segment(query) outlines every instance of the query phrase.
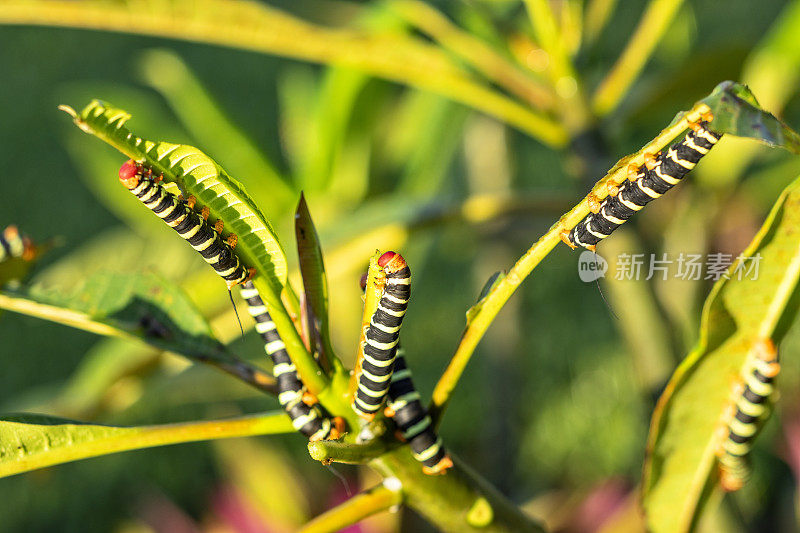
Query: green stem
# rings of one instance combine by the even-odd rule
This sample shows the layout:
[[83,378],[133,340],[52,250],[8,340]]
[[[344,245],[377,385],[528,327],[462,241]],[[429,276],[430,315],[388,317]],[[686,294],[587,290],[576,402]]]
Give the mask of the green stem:
[[388,480],[400,482],[404,496],[403,503],[417,512],[441,531],[450,532],[543,532],[542,528],[487,482],[461,462],[457,457],[453,457],[455,465],[443,475],[434,476],[423,474],[419,462],[413,459],[409,449],[405,446],[381,456],[369,464]]
[[596,90],[592,100],[592,108],[595,113],[601,116],[607,115],[616,108],[651,56],[655,47],[671,24],[683,0],[652,0],[646,9],[634,33],[612,69]]
[[396,0],[390,3],[390,7],[408,22],[427,34],[449,51],[469,63],[490,79],[539,109],[550,109],[554,107],[554,95],[550,89],[528,75],[506,58],[482,41],[455,25],[440,12],[430,5],[416,0]]
[[383,78],[437,93],[495,117],[550,146],[559,147],[566,144],[568,136],[561,125],[471,78],[466,72],[454,65],[442,51],[417,39],[392,35],[371,35],[343,28],[329,28],[312,24],[260,3],[228,0],[204,0],[176,1],[164,10],[159,4],[139,3],[134,5],[113,4],[103,1],[42,0],[35,2],[24,0],[9,0],[0,4],[0,24],[30,24],[121,32],[211,44],[271,54],[308,61],[349,67]]
[[498,313],[523,281],[532,271],[560,241],[561,234],[570,230],[590,212],[589,197],[601,200],[608,195],[608,185],[620,185],[627,177],[629,164],[638,167],[644,164],[645,153],[655,153],[666,146],[687,128],[688,120],[699,120],[699,111],[703,106],[699,104],[663,131],[637,153],[622,159],[609,171],[605,177],[597,182],[590,193],[578,204],[559,219],[515,264],[508,272],[507,276],[500,281],[485,298],[483,305],[466,328],[456,351],[434,389],[430,410],[432,418],[438,422],[460,378],[479,342]]
[[[378,438],[362,444],[349,443],[337,441],[316,441],[308,443],[308,450],[311,457],[315,460],[325,463],[335,462],[347,464],[364,464],[376,458],[397,446],[390,444],[382,439]],[[401,444],[397,441],[397,445]]]
[[382,511],[388,510],[402,503],[402,494],[399,488],[398,484],[389,482],[375,487],[353,497],[345,502],[315,518],[300,529],[298,533],[334,533]]

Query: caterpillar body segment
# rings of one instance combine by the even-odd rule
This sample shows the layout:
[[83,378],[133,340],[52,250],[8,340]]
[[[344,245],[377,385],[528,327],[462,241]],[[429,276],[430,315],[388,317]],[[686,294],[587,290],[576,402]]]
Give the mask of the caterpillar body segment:
[[394,420],[403,439],[408,443],[412,450],[414,458],[422,463],[424,473],[431,475],[444,473],[447,469],[453,466],[452,460],[445,451],[440,438],[435,432],[431,419],[421,401],[420,396],[413,384],[411,372],[406,365],[402,349],[398,348],[388,394],[388,399],[385,414]]
[[379,302],[365,333],[363,346],[363,357],[357,379],[357,389],[354,395],[352,406],[358,415],[369,420],[379,411],[388,391],[393,368],[401,323],[405,314],[410,294],[410,270],[402,256],[394,252],[386,252],[378,260],[378,266],[383,270],[385,281]]
[[[384,410],[385,415],[393,419],[398,429],[398,438],[408,443],[412,450],[414,457],[423,464],[423,472],[430,475],[443,473],[453,465],[433,427],[432,422],[413,383],[411,371],[406,364],[403,350],[398,341],[393,369],[387,394],[387,404]],[[366,290],[369,276],[365,274],[361,279],[361,287],[362,291]]]
[[250,314],[256,322],[256,330],[263,340],[266,353],[273,362],[273,372],[278,388],[278,400],[291,419],[294,428],[313,441],[327,439],[337,439],[343,434],[344,426],[341,417],[332,419],[324,414],[323,410],[307,392],[299,377],[273,321],[252,282],[246,281],[240,287],[242,297],[246,300]]
[[0,236],[0,262],[8,260],[12,258],[21,258],[25,260],[29,260],[33,259],[35,252],[34,248],[30,240],[25,236],[21,234],[16,226],[10,225],[4,229]]
[[616,194],[607,196],[597,207],[569,232],[561,237],[571,247],[580,246],[592,250],[601,241],[648,203],[658,198],[680,182],[683,178],[718,141],[722,137],[708,128],[708,122],[712,117],[706,115],[703,121],[698,123],[690,123],[690,130],[682,141],[672,146],[666,151],[655,155],[649,154],[645,159],[645,164],[629,169],[628,179],[618,187]]
[[748,481],[750,474],[748,456],[755,438],[770,412],[770,398],[774,391],[774,380],[780,370],[780,366],[776,347],[770,339],[763,339],[758,341],[750,352],[741,381],[736,388],[734,398],[723,416],[724,439],[717,452],[719,478],[721,487],[728,492],[739,490]]
[[152,172],[133,160],[128,160],[119,170],[119,178],[123,185],[147,207],[171,227],[196,250],[200,253],[203,257],[225,281],[229,290],[236,285],[242,283],[252,277],[254,270],[246,268],[241,262],[231,247],[207,221],[206,212],[199,214],[192,209],[194,202],[192,196],[185,202],[166,190],[158,178],[153,176]]

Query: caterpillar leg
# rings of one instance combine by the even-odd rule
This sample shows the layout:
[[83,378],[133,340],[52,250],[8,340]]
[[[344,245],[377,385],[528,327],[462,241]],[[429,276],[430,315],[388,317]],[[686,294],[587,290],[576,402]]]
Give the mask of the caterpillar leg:
[[619,188],[618,186],[611,183],[610,183],[606,185],[608,196],[613,197],[611,198],[616,197],[619,193]]
[[192,195],[189,195],[186,199],[186,204],[190,209],[194,209],[195,206],[197,201],[196,197]]
[[658,164],[658,157],[659,153],[654,154],[652,153],[644,153],[644,166],[648,169],[646,170],[651,170],[655,169]]
[[570,233],[568,230],[564,230],[560,232],[559,236],[562,241],[563,242],[572,249],[576,249],[577,246],[571,241],[570,237]]
[[343,417],[333,417],[332,421],[333,425],[329,436],[329,440],[336,440],[342,437],[345,433],[346,426]]
[[223,233],[224,226],[224,222],[222,219],[219,219],[215,222],[214,227],[215,231],[219,234]]
[[207,206],[203,206],[201,209],[201,215],[203,219],[203,220],[207,221],[210,215],[210,208]]
[[318,399],[314,395],[307,391],[304,391],[302,397],[302,402],[309,406],[312,406],[317,404],[318,403]]
[[595,214],[599,213],[601,207],[601,203],[593,193],[589,193],[587,197],[587,202],[591,212]]
[[430,475],[439,475],[444,474],[446,470],[454,466],[452,460],[449,455],[445,455],[436,465],[429,467],[427,466],[423,466],[423,473]]

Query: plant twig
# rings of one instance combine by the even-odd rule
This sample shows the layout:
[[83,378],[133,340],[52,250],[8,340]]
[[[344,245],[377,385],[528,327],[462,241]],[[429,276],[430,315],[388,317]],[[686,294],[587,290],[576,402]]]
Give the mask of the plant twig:
[[592,108],[595,113],[601,116],[607,115],[616,108],[640,73],[658,43],[672,22],[683,0],[652,0],[647,7],[634,33],[616,63],[597,89],[592,99]]
[[329,441],[312,441],[308,443],[308,449],[309,453],[312,458],[325,464],[333,462],[348,464],[365,464],[392,449],[402,444],[398,441],[396,443],[389,443],[380,438],[376,438],[366,443],[360,444],[328,440]]
[[666,128],[654,139],[638,152],[621,160],[600,180],[596,184],[588,195],[572,209],[561,217],[514,265],[505,277],[486,296],[483,305],[466,328],[456,351],[435,387],[429,412],[435,423],[439,422],[454,389],[479,342],[499,311],[523,281],[540,262],[560,241],[560,234],[564,231],[569,231],[583,219],[590,211],[588,200],[590,195],[600,201],[608,195],[608,185],[619,185],[627,178],[628,165],[640,166],[644,164],[644,153],[654,153],[663,148],[687,128],[688,120],[699,120],[700,112],[705,106],[697,103],[692,110],[685,114],[672,125]]
[[334,533],[343,529],[379,512],[388,510],[402,503],[402,493],[399,481],[395,478],[386,478],[382,484],[361,493],[318,516],[301,528],[298,533]]
[[394,35],[371,35],[345,28],[329,28],[312,24],[260,3],[230,0],[177,0],[165,9],[162,5],[149,3],[113,4],[97,0],[74,1],[70,0],[9,0],[0,4],[0,24],[30,24],[121,32],[213,44],[321,63],[351,67],[369,74],[437,93],[495,117],[550,146],[559,147],[567,144],[567,134],[561,125],[475,80],[451,61],[442,51],[417,39]]

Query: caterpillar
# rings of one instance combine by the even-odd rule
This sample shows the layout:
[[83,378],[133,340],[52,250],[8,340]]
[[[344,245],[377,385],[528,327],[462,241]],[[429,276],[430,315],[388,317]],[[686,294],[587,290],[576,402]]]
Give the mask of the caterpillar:
[[747,457],[755,437],[769,413],[769,400],[774,390],[774,380],[780,370],[780,366],[776,347],[770,339],[764,339],[757,341],[748,357],[748,363],[745,368],[742,382],[737,385],[735,399],[729,406],[723,416],[724,423],[721,428],[725,433],[724,440],[717,451],[718,470],[721,488],[729,492],[739,490],[749,479],[750,469]]
[[[432,422],[413,383],[411,371],[406,364],[403,350],[398,340],[393,370],[387,395],[387,405],[383,413],[394,420],[398,428],[400,439],[408,442],[413,452],[414,458],[423,464],[423,472],[430,475],[442,473],[453,465],[433,427]],[[366,289],[368,277],[366,273],[361,279],[361,291]]]
[[661,152],[657,155],[647,154],[645,158],[645,164],[638,167],[631,165],[628,170],[628,179],[607,197],[588,215],[570,231],[562,233],[562,239],[573,249],[578,245],[594,252],[597,243],[608,236],[617,228],[648,203],[664,194],[681,180],[718,141],[722,135],[714,132],[708,128],[709,121],[713,120],[713,115],[708,111],[701,115],[702,121],[689,123],[690,130],[682,141],[670,147],[666,153]]
[[194,198],[190,197],[185,202],[168,191],[159,183],[160,179],[153,176],[152,171],[131,159],[125,162],[120,169],[119,178],[123,185],[146,206],[170,226],[196,250],[200,253],[203,257],[226,282],[229,291],[236,285],[244,282],[254,276],[255,270],[246,268],[233,251],[237,240],[237,236],[231,233],[225,241],[221,238],[222,221],[218,220],[213,228],[207,221],[209,210],[206,206],[199,215],[194,210]]
[[293,427],[313,441],[338,438],[344,433],[344,420],[338,417],[332,419],[324,415],[321,408],[307,393],[300,379],[261,297],[251,281],[247,281],[240,285],[241,297],[246,300],[249,312],[256,322],[256,330],[264,342],[265,351],[273,363],[273,374],[277,381],[279,402],[292,420]]
[[27,260],[33,259],[35,251],[31,242],[27,237],[21,234],[16,226],[10,225],[4,229],[0,236],[0,263],[9,259],[18,257]]
[[423,473],[430,475],[440,474],[454,465],[444,448],[441,439],[435,432],[431,419],[421,402],[420,396],[413,384],[411,372],[406,365],[403,350],[398,347],[389,389],[387,406],[383,412],[395,421],[403,440],[408,442],[413,452],[413,457],[423,465]]
[[378,411],[384,400],[388,390],[396,353],[400,327],[405,313],[410,295],[410,270],[402,256],[390,251],[381,255],[377,262],[383,273],[381,298],[366,330],[363,347],[363,359],[357,381],[357,389],[354,395],[352,406],[358,415],[370,421]]

